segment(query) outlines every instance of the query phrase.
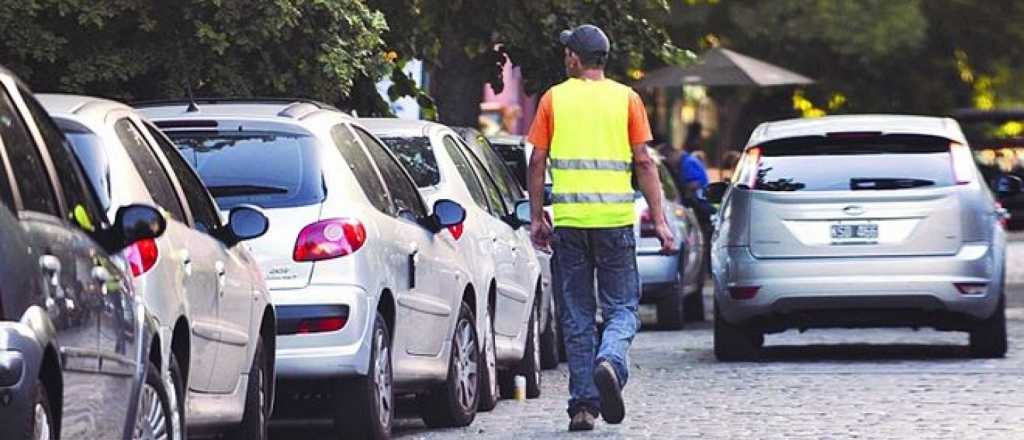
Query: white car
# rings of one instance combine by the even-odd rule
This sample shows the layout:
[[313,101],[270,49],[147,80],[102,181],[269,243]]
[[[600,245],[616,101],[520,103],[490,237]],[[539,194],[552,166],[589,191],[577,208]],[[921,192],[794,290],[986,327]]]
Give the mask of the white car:
[[342,438],[389,438],[397,394],[417,393],[422,417],[429,426],[467,426],[476,416],[481,359],[475,315],[476,305],[486,301],[485,290],[476,287],[458,255],[458,247],[451,231],[460,230],[466,211],[451,200],[437,200],[430,211],[412,181],[392,154],[349,115],[321,103],[287,100],[208,100],[197,102],[151,104],[142,110],[161,126],[195,167],[223,208],[249,203],[263,207],[272,223],[267,235],[250,243],[266,277],[278,315],[277,375],[281,378],[279,410],[304,412],[308,396],[331,399],[320,407],[328,408]]
[[392,119],[361,119],[362,123],[373,133],[384,141],[409,172],[424,197],[429,200],[452,199],[460,202],[467,210],[466,224],[458,235],[459,256],[473,269],[474,285],[487,287],[487,301],[478,305],[477,313],[485,329],[486,368],[482,377],[482,407],[486,410],[493,408],[498,398],[499,381],[507,389],[512,389],[514,375],[523,375],[526,379],[526,394],[529,399],[540,396],[540,353],[541,269],[529,237],[528,230],[514,215],[515,205],[524,201],[519,187],[511,188],[489,173],[480,157],[467,146],[456,132],[443,125],[429,122]]
[[173,433],[183,422],[191,430],[226,430],[238,438],[266,438],[266,421],[272,410],[274,382],[273,367],[276,321],[265,283],[253,257],[240,242],[260,236],[267,229],[267,220],[259,209],[242,205],[231,210],[228,224],[223,224],[215,203],[173,145],[149,122],[127,105],[99,98],[70,95],[39,94],[39,100],[65,134],[112,222],[120,206],[143,203],[161,207],[167,220],[166,232],[160,237],[135,243],[125,251],[133,276],[133,284],[159,321],[162,367],[168,393],[174,396]]

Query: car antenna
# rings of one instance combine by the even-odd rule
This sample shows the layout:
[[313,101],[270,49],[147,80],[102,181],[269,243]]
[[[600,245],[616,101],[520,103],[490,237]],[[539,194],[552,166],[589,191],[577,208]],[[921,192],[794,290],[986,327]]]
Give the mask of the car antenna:
[[190,81],[186,86],[186,90],[189,103],[186,112],[189,113],[199,112],[199,108],[194,98]]

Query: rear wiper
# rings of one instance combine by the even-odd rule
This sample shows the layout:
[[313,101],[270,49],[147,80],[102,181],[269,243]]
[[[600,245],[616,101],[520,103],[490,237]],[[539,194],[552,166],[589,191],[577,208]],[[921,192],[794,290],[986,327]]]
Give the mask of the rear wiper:
[[218,186],[211,186],[208,188],[214,197],[226,197],[248,195],[275,194],[283,194],[288,193],[288,189],[282,187],[255,185],[222,185]]
[[934,181],[926,179],[908,178],[850,178],[850,190],[877,190],[900,189],[907,189],[935,185]]

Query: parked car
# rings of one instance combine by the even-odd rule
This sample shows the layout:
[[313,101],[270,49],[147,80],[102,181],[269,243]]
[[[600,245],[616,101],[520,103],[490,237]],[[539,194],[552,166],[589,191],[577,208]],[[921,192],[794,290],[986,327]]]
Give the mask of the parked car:
[[467,219],[463,230],[457,234],[458,253],[467,267],[473,267],[474,286],[487,286],[487,301],[477,304],[477,315],[484,330],[485,366],[481,379],[481,408],[488,411],[496,405],[501,384],[510,398],[514,387],[514,376],[519,375],[526,377],[526,398],[539,398],[541,381],[540,328],[542,304],[540,266],[527,230],[514,216],[514,205],[523,201],[523,190],[499,183],[484,167],[483,160],[468,148],[455,131],[443,125],[429,122],[392,119],[361,119],[362,123],[389,147],[413,178],[425,200],[453,199],[467,208]]
[[[551,267],[553,261],[550,249],[534,249],[541,267],[541,311],[540,356],[542,369],[554,369],[561,361],[566,359],[554,294],[554,284]],[[515,168],[509,167],[507,162],[496,153],[501,150],[496,150],[480,132],[473,128],[455,127],[451,128],[458,133],[462,140],[482,163],[482,167],[494,180],[502,191],[506,199],[525,200],[529,197],[525,186],[516,177]],[[528,227],[524,227],[528,239]],[[514,209],[514,203],[508,207]]]
[[[641,302],[657,304],[657,324],[664,329],[681,329],[686,321],[702,321],[705,316],[703,288],[707,274],[703,244],[705,239],[693,210],[681,204],[681,198],[675,183],[662,158],[651,149],[651,155],[656,159],[663,192],[662,204],[670,227],[674,232],[679,252],[671,255],[662,255],[660,242],[656,236],[646,200],[638,190],[635,194],[635,207],[637,215],[635,226],[637,260],[642,289]],[[515,177],[524,184],[527,178],[525,174],[532,147],[521,138],[507,135],[493,138],[490,142],[510,168],[521,172]],[[550,192],[550,175],[547,175],[546,192]]]
[[350,116],[322,103],[293,100],[202,100],[197,102],[157,103],[144,106],[142,111],[164,130],[198,172],[223,209],[245,204],[262,206],[272,225],[266,235],[249,243],[265,275],[278,316],[277,376],[282,379],[280,396],[290,407],[306,408],[306,397],[326,396],[335,400],[326,404],[340,434],[347,438],[389,438],[397,395],[417,393],[422,418],[430,426],[466,426],[474,420],[477,406],[480,353],[474,306],[486,300],[485,291],[472,284],[469,270],[461,265],[453,232],[461,229],[466,211],[456,202],[438,199],[429,211],[408,174],[388,149]]
[[161,376],[160,342],[155,319],[135,297],[120,250],[139,241],[157,238],[164,232],[165,220],[156,208],[134,204],[120,208],[113,222],[109,221],[60,132],[29,91],[11,73],[0,66],[0,244],[0,407],[0,439],[102,438],[107,439],[170,438],[177,434],[170,424],[172,402]]
[[[957,123],[953,119],[887,115],[859,115],[766,123],[754,129],[732,185],[718,184],[709,189],[712,200],[724,199],[713,248],[713,274],[715,286],[715,354],[722,361],[753,359],[764,341],[763,334],[794,328],[905,326],[969,332],[971,353],[979,357],[1002,357],[1007,350],[1004,285],[1006,237],[995,200],[974,164],[969,147]],[[1006,196],[1020,192],[1020,179],[1006,176],[1001,185]]]
[[151,123],[126,104],[85,96],[40,94],[39,99],[66,136],[100,198],[102,210],[113,220],[121,205],[143,203],[161,207],[167,220],[167,231],[160,239],[141,241],[126,249],[136,291],[159,320],[161,359],[167,359],[164,372],[171,395],[175,397],[173,422],[194,430],[227,430],[242,438],[266,438],[266,420],[271,413],[274,391],[273,367],[276,319],[262,275],[252,255],[240,243],[261,236],[267,230],[267,219],[258,208],[245,204],[234,207],[223,224],[216,204],[172,143]]

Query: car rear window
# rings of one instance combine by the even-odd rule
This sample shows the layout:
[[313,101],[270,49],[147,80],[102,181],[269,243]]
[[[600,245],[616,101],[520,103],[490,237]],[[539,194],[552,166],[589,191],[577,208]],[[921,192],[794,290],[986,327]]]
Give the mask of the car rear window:
[[381,139],[398,158],[416,183],[417,187],[423,188],[437,185],[440,181],[440,174],[436,159],[430,139],[426,137],[382,137]]
[[949,140],[926,136],[896,136],[891,135],[862,138],[838,138],[814,137],[789,139],[768,143],[761,147],[756,179],[750,175],[751,169],[742,169],[739,182],[754,180],[754,189],[769,191],[894,190],[927,187],[943,187],[955,185],[955,181]]
[[240,204],[253,204],[266,208],[279,208],[303,206],[320,203],[324,200],[325,192],[315,138],[310,136],[292,133],[247,131],[241,132],[171,132],[165,132],[178,147],[184,157],[195,169],[216,200],[221,209],[227,210]]

